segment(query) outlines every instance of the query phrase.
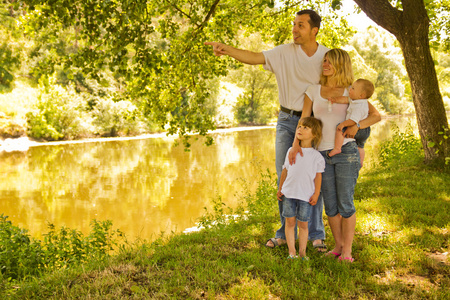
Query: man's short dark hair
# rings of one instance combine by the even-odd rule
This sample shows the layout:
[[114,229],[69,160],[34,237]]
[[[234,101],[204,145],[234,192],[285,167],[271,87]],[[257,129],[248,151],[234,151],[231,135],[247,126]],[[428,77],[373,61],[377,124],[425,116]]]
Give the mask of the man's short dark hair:
[[301,15],[308,14],[310,17],[309,23],[310,23],[311,28],[317,27],[320,30],[321,18],[318,13],[313,10],[307,9],[306,10],[302,10],[297,12],[297,15]]

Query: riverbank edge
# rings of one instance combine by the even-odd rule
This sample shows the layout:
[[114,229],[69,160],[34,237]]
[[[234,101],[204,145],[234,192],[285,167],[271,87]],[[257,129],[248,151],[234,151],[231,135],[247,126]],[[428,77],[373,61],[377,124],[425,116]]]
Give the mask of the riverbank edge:
[[[179,138],[179,134],[170,135],[166,132],[159,132],[157,133],[150,133],[133,136],[107,137],[93,137],[74,140],[48,141],[38,141],[25,136],[14,138],[0,138],[0,154],[3,152],[12,152],[17,151],[22,152],[27,151],[30,147],[52,146],[88,143],[109,142],[120,141],[149,139],[156,138],[160,138],[172,140],[175,140]],[[215,134],[231,132],[266,129],[269,128],[275,128],[277,124],[272,122],[266,125],[226,127],[227,128],[219,128],[208,132],[208,134]],[[411,117],[415,114],[409,114],[405,115],[388,115],[382,116],[382,120],[387,120],[404,117]],[[188,135],[197,136],[198,133]]]
[[[51,146],[88,143],[109,142],[119,141],[140,140],[158,138],[173,140],[179,139],[179,134],[170,135],[166,132],[162,132],[160,133],[152,133],[135,136],[117,137],[108,137],[90,138],[74,140],[50,141],[37,141],[26,137],[12,138],[0,139],[0,153],[4,152],[9,152],[20,151],[18,152],[27,151],[30,147]],[[208,134],[216,134],[241,131],[258,130],[270,128],[275,128],[275,124],[268,124],[270,125],[252,126],[244,126],[225,128],[221,128],[208,132]],[[195,136],[200,134],[190,134],[188,135]]]

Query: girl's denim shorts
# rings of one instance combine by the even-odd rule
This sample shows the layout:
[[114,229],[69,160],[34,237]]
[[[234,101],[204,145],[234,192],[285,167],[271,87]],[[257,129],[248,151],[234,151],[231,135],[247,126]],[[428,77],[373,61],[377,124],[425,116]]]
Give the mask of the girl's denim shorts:
[[311,214],[312,206],[309,202],[291,198],[288,198],[283,196],[283,217],[285,218],[289,218],[296,217],[297,220],[301,222],[308,222]]

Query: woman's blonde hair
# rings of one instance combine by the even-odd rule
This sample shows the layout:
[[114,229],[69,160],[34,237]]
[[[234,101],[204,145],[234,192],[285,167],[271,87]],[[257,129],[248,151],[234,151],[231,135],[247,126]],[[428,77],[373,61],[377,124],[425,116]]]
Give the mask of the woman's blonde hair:
[[298,126],[304,126],[310,128],[312,133],[314,137],[312,141],[312,147],[316,149],[317,149],[318,146],[322,138],[322,130],[323,126],[322,121],[316,118],[312,117],[306,117],[299,120]]
[[322,71],[320,79],[320,85],[326,85],[328,78],[335,78],[337,83],[337,87],[348,87],[352,84],[354,80],[352,68],[351,61],[349,54],[344,50],[340,49],[330,49],[325,55],[328,59],[330,63],[334,68],[335,72],[332,76],[324,76]]

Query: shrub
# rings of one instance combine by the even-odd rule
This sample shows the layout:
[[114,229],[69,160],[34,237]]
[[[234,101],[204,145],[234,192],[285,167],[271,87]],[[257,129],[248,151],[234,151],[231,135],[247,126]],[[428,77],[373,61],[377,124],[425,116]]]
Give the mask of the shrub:
[[263,216],[272,215],[275,211],[276,213],[278,208],[277,201],[277,179],[276,174],[271,173],[268,168],[265,173],[261,172],[256,191],[254,194],[248,193],[245,197],[246,202],[248,210],[250,215],[256,215],[254,216],[263,215]]
[[[436,145],[442,146],[443,143],[450,138],[450,129],[443,126],[441,131],[440,129],[439,133],[438,131],[438,135],[442,137],[439,141],[428,141],[428,145],[429,147],[433,147],[438,146]],[[450,154],[448,150],[444,148],[445,153],[443,154],[444,158],[445,165],[448,166],[450,165]],[[439,153],[439,149],[436,149],[436,154]]]
[[126,100],[117,101],[117,102],[110,98],[97,98],[95,101],[95,105],[92,114],[94,119],[93,124],[98,127],[99,134],[106,136],[117,136],[121,132],[126,134],[139,131],[138,128],[139,123],[138,120],[138,109],[134,104]]
[[2,39],[6,38],[6,41],[0,44],[0,90],[3,90],[3,88],[11,88],[14,80],[14,76],[12,70],[17,69],[20,65],[20,55],[16,53],[15,49],[10,45],[12,44],[9,37],[5,37],[0,29],[0,36],[2,36]]
[[34,276],[43,271],[50,271],[77,265],[88,262],[93,259],[101,260],[109,257],[113,250],[122,246],[121,241],[125,239],[124,235],[118,230],[112,230],[112,221],[107,221],[101,222],[94,220],[91,223],[91,232],[88,236],[84,236],[80,231],[70,229],[63,227],[56,231],[54,224],[49,224],[49,232],[45,234],[43,241],[31,238],[27,230],[15,226],[2,214],[0,217],[0,270],[3,278],[21,279],[27,276]]
[[66,89],[58,85],[54,84],[54,78],[40,86],[40,94],[34,110],[26,114],[28,127],[27,130],[30,137],[49,140],[72,139],[87,131],[84,127],[82,122],[83,118],[83,110],[85,101],[82,96],[78,94],[71,88]]
[[270,106],[266,103],[262,103],[260,99],[253,99],[253,96],[251,92],[245,92],[237,98],[237,102],[234,108],[235,116],[236,120],[241,124],[267,124],[273,116],[273,113]]
[[205,207],[206,212],[203,216],[199,218],[198,226],[208,228],[215,226],[222,226],[231,223],[240,219],[255,218],[271,216],[276,215],[278,211],[278,207],[276,199],[277,185],[276,175],[271,173],[268,168],[265,173],[261,171],[258,180],[258,185],[254,193],[250,192],[249,187],[246,182],[242,182],[243,188],[243,193],[239,196],[243,198],[243,200],[239,206],[233,210],[232,208],[228,207],[222,201],[220,196],[212,200],[213,207],[211,212]]
[[24,277],[28,275],[35,275],[39,269],[44,266],[44,251],[39,243],[37,243],[29,236],[28,231],[12,225],[11,221],[7,221],[8,216],[0,215],[0,267],[1,273],[4,277],[16,279]]
[[390,164],[396,165],[398,163],[402,164],[406,162],[410,162],[415,161],[418,159],[423,158],[422,146],[420,140],[414,133],[411,125],[408,125],[404,132],[400,132],[398,127],[394,129],[394,133],[390,139],[381,143],[379,152],[379,156],[380,164],[383,166]]

